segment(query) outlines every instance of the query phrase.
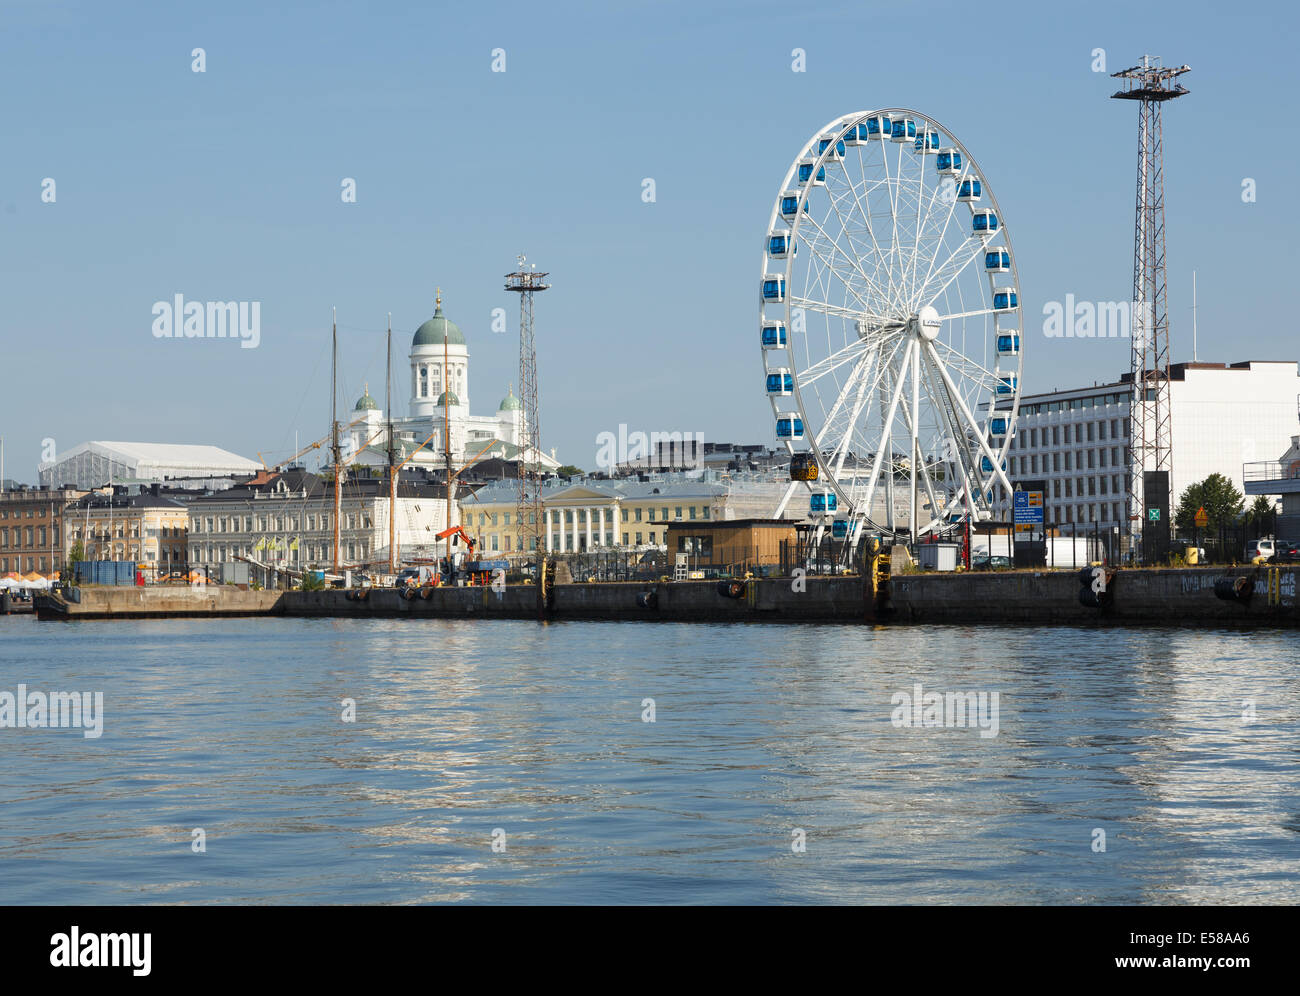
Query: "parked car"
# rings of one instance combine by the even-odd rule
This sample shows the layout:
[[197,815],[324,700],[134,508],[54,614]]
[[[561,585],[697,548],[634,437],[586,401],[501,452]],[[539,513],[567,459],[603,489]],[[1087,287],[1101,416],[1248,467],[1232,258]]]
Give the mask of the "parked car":
[[1273,559],[1277,551],[1275,542],[1271,539],[1257,539],[1246,544],[1244,558],[1247,562],[1254,563],[1258,561],[1267,562]]
[[[403,569],[395,577],[394,586],[398,588],[416,587],[435,583],[438,571],[433,567],[428,565]],[[354,583],[362,583],[355,580],[357,576],[354,575]]]
[[1285,542],[1277,543],[1277,548],[1274,558],[1275,562],[1282,563],[1300,563],[1300,544]]
[[1012,567],[1011,558],[1004,556],[997,555],[993,556],[985,554],[977,554],[971,557],[971,570],[986,570],[1008,568]]

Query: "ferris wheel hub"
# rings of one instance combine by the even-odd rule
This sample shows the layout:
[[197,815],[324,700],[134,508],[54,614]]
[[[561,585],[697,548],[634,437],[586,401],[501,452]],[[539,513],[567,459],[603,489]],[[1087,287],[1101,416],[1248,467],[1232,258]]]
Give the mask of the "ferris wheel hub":
[[909,330],[919,338],[927,342],[933,341],[938,337],[941,326],[941,322],[938,311],[934,307],[927,305],[921,308],[910,319],[908,325]]

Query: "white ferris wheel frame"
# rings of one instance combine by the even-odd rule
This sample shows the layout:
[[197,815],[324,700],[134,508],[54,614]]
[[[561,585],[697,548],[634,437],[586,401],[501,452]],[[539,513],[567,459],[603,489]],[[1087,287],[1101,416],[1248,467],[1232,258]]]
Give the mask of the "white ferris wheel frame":
[[[775,513],[779,517],[802,482],[809,492],[827,488],[839,498],[838,518],[848,518],[848,537],[855,548],[874,509],[877,483],[887,462],[891,470],[885,482],[887,523],[881,531],[894,531],[893,483],[898,471],[892,444],[899,408],[912,445],[907,523],[913,540],[942,526],[956,507],[972,518],[987,518],[991,511],[991,487],[998,482],[1009,496],[1014,488],[1003,466],[1014,437],[1020,401],[1024,337],[1018,272],[1008,226],[991,186],[964,144],[948,129],[928,115],[906,108],[884,108],[836,117],[814,133],[791,162],[773,205],[764,239],[760,273],[764,279],[778,274],[785,280],[782,307],[787,340],[782,348],[761,347],[765,374],[788,369],[794,386],[790,397],[769,396],[775,419],[794,406],[803,422],[804,441],[819,470],[818,482],[791,481]],[[943,239],[960,203],[967,206],[971,225],[977,211],[990,207],[998,221],[998,230],[985,238],[971,231],[960,245],[967,257],[948,275],[942,269],[956,260],[956,250],[936,268],[947,280],[922,303],[919,295],[911,304],[916,310],[935,301],[972,265],[982,264],[987,248],[1005,249],[1011,262],[1009,272],[987,273],[987,297],[981,288],[981,308],[938,315],[947,322],[982,316],[991,319],[992,371],[934,338],[898,329],[899,314],[873,314],[860,294],[854,294],[860,307],[840,307],[795,296],[795,254],[788,249],[783,260],[771,257],[769,237],[787,232],[792,247],[800,245],[800,226],[806,222],[822,230],[804,208],[815,191],[830,194],[817,180],[823,169],[845,168],[837,147],[867,119],[900,117],[914,120],[922,143],[931,128],[944,138],[939,146],[962,154],[962,171],[951,178],[956,185],[968,178],[981,183],[980,203],[953,200],[919,291],[926,292],[945,246]],[[920,158],[916,240],[910,260],[913,292],[921,239],[929,208],[924,210],[926,164],[935,160],[931,152],[916,151],[911,137],[900,143],[886,136],[868,141],[881,143],[891,218],[889,287],[882,289],[857,260],[842,253],[870,293],[888,297],[908,285],[907,274],[895,274],[903,154]],[[856,322],[877,320],[881,339],[875,346],[852,343],[800,371],[795,360],[795,309],[813,302],[823,305],[813,310]],[[859,365],[875,351],[878,361],[872,385],[863,374],[844,439],[828,454],[816,430],[828,430],[860,371],[853,371],[824,424],[815,426],[801,390],[812,380],[855,360]],[[930,371],[925,388],[930,406],[938,408],[936,391],[948,393],[947,417],[934,427],[943,435],[950,417],[963,431],[960,443],[947,431],[945,483],[951,487],[941,507],[927,463],[921,458],[921,368]],[[869,401],[882,401],[876,390],[889,375],[894,377],[881,427],[881,444],[873,454],[866,488],[849,487],[843,470],[857,422]],[[992,378],[983,418],[969,408],[948,364],[977,368]],[[1013,370],[1005,366],[995,347],[998,334],[1019,335]],[[1013,287],[1017,306],[1005,312],[992,308],[995,288]],[[993,443],[988,430],[994,416],[1007,418],[1007,430],[1000,443]],[[788,222],[782,212],[782,197],[799,193],[794,219]],[[892,178],[887,171],[891,144],[899,144],[899,171]],[[869,213],[857,220],[865,224],[875,253],[882,256]],[[1011,374],[1015,379],[1008,394],[995,395],[992,386]],[[919,489],[924,489],[930,503],[929,521],[922,521]],[[768,302],[760,296],[760,324],[773,321]],[[845,173],[859,213],[864,211],[853,178]],[[798,169],[812,162],[808,183],[797,183]],[[894,349],[889,358],[883,357],[883,344],[892,337]],[[852,481],[859,481],[861,454],[856,454]],[[936,177],[931,206],[946,177]],[[786,449],[793,457],[798,442],[785,438]],[[1012,317],[1013,327],[1000,326],[1003,314]],[[848,223],[840,215],[841,234],[848,234]],[[825,150],[817,151],[818,142],[831,139]],[[992,469],[984,472],[979,459],[986,459]],[[950,354],[946,363],[936,344]],[[865,192],[867,177],[859,176]],[[852,286],[841,277],[847,292]]]

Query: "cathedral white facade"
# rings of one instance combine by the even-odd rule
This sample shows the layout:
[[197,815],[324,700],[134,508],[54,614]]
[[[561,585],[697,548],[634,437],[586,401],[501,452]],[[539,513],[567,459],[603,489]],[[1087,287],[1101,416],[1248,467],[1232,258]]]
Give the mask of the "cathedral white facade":
[[[469,350],[463,334],[457,325],[444,316],[439,293],[434,315],[420,326],[413,337],[409,358],[410,376],[409,416],[392,420],[399,462],[407,459],[426,439],[430,439],[410,460],[409,465],[438,469],[445,467],[445,440],[449,438],[453,463],[457,470],[476,458],[518,460],[524,439],[523,406],[511,388],[492,415],[471,415],[470,406]],[[355,406],[350,419],[356,423],[349,431],[351,462],[377,466],[387,465],[386,415],[367,389]],[[539,463],[544,470],[555,470],[560,464],[553,453],[529,453],[525,459],[528,464]]]

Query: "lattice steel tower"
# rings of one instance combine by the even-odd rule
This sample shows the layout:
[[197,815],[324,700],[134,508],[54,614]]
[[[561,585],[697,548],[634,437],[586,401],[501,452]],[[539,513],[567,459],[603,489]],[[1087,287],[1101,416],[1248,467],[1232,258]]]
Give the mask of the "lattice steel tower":
[[520,254],[517,258],[519,270],[506,275],[505,289],[520,294],[519,344],[521,420],[519,483],[517,507],[517,521],[520,553],[526,555],[530,548],[530,540],[535,540],[539,561],[545,549],[545,529],[541,495],[542,468],[541,464],[538,375],[534,334],[533,298],[535,293],[548,289],[550,285],[543,281],[548,274],[526,266],[526,256]]
[[1113,78],[1123,79],[1125,88],[1113,94],[1112,99],[1140,101],[1131,345],[1132,402],[1130,410],[1130,448],[1128,497],[1131,540],[1134,520],[1147,525],[1142,515],[1144,509],[1143,472],[1172,470],[1170,390],[1170,358],[1166,290],[1165,231],[1161,105],[1188,92],[1176,79],[1191,67],[1162,68],[1159,59],[1144,55],[1142,64],[1113,74]]

